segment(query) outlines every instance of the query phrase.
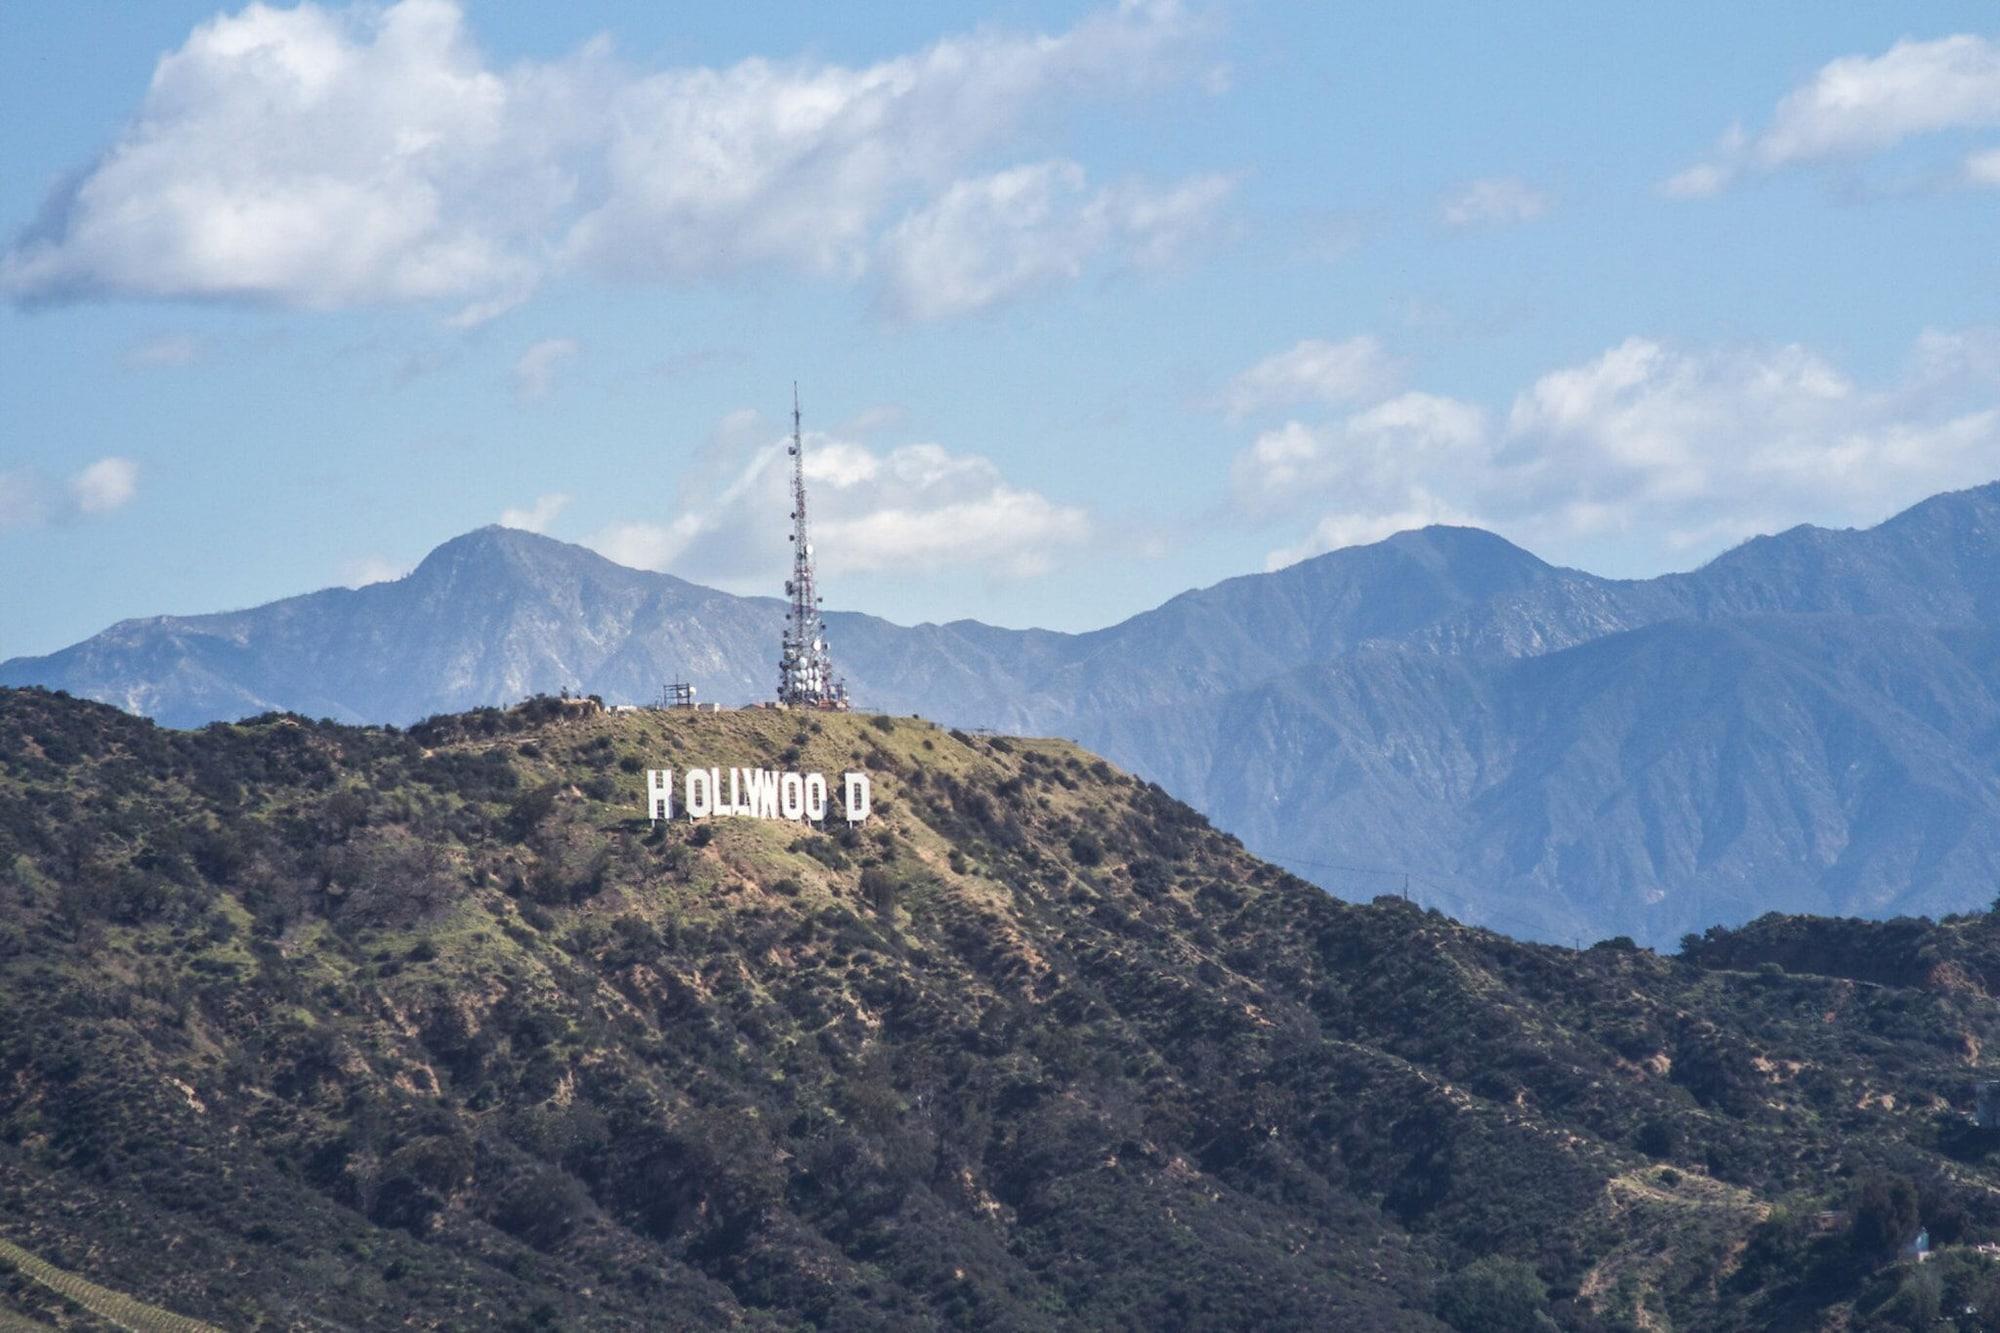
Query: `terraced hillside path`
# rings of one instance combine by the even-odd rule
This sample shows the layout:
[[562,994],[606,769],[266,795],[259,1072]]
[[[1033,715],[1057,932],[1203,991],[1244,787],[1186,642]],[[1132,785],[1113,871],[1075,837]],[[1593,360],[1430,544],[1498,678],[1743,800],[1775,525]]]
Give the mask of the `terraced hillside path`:
[[[94,1283],[78,1275],[55,1266],[11,1242],[0,1237],[0,1260],[12,1265],[25,1276],[128,1333],[224,1333],[215,1326],[144,1303],[125,1294]],[[8,1327],[4,1313],[0,1311],[0,1330]],[[40,1327],[24,1320],[18,1328]]]

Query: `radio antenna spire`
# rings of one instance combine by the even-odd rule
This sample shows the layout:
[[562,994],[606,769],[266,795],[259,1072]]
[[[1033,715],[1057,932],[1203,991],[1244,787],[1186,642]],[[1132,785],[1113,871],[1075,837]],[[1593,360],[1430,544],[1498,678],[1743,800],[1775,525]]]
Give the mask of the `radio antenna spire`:
[[809,533],[801,412],[796,380],[793,386],[793,429],[788,450],[792,463],[792,509],[791,516],[792,573],[785,586],[789,605],[781,650],[778,701],[784,707],[844,712],[849,706],[844,682],[834,680],[816,583],[813,549]]

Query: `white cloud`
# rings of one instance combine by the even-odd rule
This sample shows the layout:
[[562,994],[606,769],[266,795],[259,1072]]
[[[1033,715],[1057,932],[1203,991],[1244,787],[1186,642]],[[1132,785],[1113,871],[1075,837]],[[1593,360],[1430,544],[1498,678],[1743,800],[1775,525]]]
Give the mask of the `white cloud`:
[[1986,326],[1951,330],[1925,329],[1918,338],[1912,356],[1912,365],[1908,377],[1913,385],[1949,387],[1955,385],[1971,385],[1989,388],[2000,387],[2000,327]]
[[1518,499],[1579,498],[1619,506],[1731,504],[1753,485],[1759,492],[1782,471],[1796,467],[1800,484],[1824,489],[1840,455],[1834,442],[1859,424],[1866,410],[1856,387],[1824,360],[1800,346],[1688,353],[1634,337],[1587,363],[1548,373],[1516,398],[1508,422],[1515,449],[1499,462]]
[[678,572],[675,568],[676,558],[703,529],[702,522],[684,515],[664,525],[638,521],[629,521],[613,524],[590,539],[589,545],[610,560],[633,568]]
[[1767,166],[1879,151],[1914,136],[1948,129],[2000,125],[2000,46],[1981,36],[1962,34],[1929,41],[1902,40],[1877,57],[1850,55],[1827,63],[1810,82],[1788,94],[1777,106],[1771,125],[1751,145],[1757,161]]
[[1717,193],[1743,174],[1884,152],[1912,138],[1948,131],[2000,126],[2000,43],[1977,35],[1961,34],[1931,40],[1901,40],[1879,55],[1847,55],[1831,61],[1779,101],[1765,130],[1750,135],[1736,127],[1723,136],[1710,160],[1684,170],[1662,184],[1667,193],[1688,198]]
[[1044,285],[1078,278],[1092,260],[1108,253],[1148,268],[1167,264],[1210,227],[1232,183],[1220,176],[1194,177],[1162,192],[1131,182],[1091,192],[1081,165],[1057,159],[954,182],[936,200],[904,218],[882,241],[884,304],[900,318],[920,321],[969,314]]
[[110,456],[88,464],[59,487],[33,467],[0,471],[0,532],[27,529],[110,513],[129,504],[137,495],[138,465],[129,458]]
[[1668,178],[1660,184],[1661,192],[1673,198],[1704,198],[1713,196],[1726,189],[1733,179],[1733,173],[1722,166],[1710,163],[1698,163]]
[[540,340],[528,347],[517,360],[513,370],[516,397],[524,402],[540,400],[548,395],[558,370],[576,357],[580,349],[576,340],[565,338]]
[[979,179],[954,182],[934,203],[904,219],[885,239],[885,281],[888,303],[903,317],[922,321],[971,312],[1044,282],[1077,276],[1101,241],[1079,227],[1085,185],[1083,168],[1069,161],[1019,167]]
[[1242,372],[1232,381],[1223,398],[1223,406],[1234,416],[1311,401],[1337,404],[1379,397],[1390,389],[1401,376],[1401,368],[1373,335],[1360,335],[1336,342],[1320,339],[1305,339]]
[[484,68],[455,5],[436,0],[409,0],[380,11],[253,7],[197,26],[183,47],[161,58],[138,115],[117,143],[49,207],[32,235],[0,260],[0,282],[17,297],[50,299],[102,295],[251,299],[310,307],[483,295],[532,281],[534,266],[524,239],[560,206],[570,184],[536,118],[537,90]]
[[70,488],[73,501],[79,513],[92,514],[109,512],[127,505],[137,494],[138,467],[132,460],[120,457],[107,457],[89,465],[71,479]]
[[1967,184],[1984,187],[2000,187],[2000,149],[1987,149],[1967,155],[1963,165],[1963,174]]
[[566,493],[547,493],[537,497],[531,506],[524,508],[510,508],[503,510],[498,520],[501,526],[536,533],[545,533],[554,520],[572,503],[574,497]]
[[1519,178],[1495,177],[1471,181],[1455,191],[1442,202],[1442,218],[1448,225],[1459,228],[1508,226],[1533,221],[1545,215],[1553,204],[1550,197]]
[[1482,466],[1490,448],[1485,413],[1474,405],[1439,396],[1411,391],[1323,426],[1310,426],[1294,420],[1261,434],[1232,464],[1232,488],[1238,506],[1250,514],[1279,514],[1328,495],[1339,495],[1347,513],[1385,513],[1435,506],[1426,498],[1435,478],[1461,476]]
[[340,582],[343,586],[357,588],[400,579],[410,572],[410,567],[380,555],[367,555],[346,562],[341,569]]
[[1548,373],[1517,397],[1509,417],[1509,442],[1496,458],[1488,508],[1519,514],[1545,530],[1633,532],[1677,550],[1707,529],[1745,536],[1773,513],[1814,515],[1829,521],[1868,522],[1934,491],[1992,480],[2000,471],[2000,416],[1972,374],[1965,346],[1959,369],[1948,369],[1940,342],[1920,343],[1909,371],[1886,387],[1864,388],[1814,351],[1795,345],[1682,350],[1636,337],[1583,364]]
[[[453,302],[461,325],[485,321],[523,299],[544,276],[568,265],[611,277],[693,282],[761,263],[849,278],[867,267],[885,215],[1003,143],[1026,116],[1061,102],[1122,94],[1199,71],[1180,57],[1202,28],[1169,0],[1128,0],[1051,36],[983,29],[864,67],[751,58],[730,66],[635,71],[600,38],[561,60],[494,67],[475,45],[456,0],[403,0],[387,6],[250,8],[205,22],[159,64],[139,110],[116,143],[48,201],[40,220],[0,261],[0,289],[25,302],[120,296],[245,300],[318,308],[396,301]],[[1169,231],[1164,219],[1142,229],[1154,237]]]
[[142,340],[132,345],[125,354],[124,363],[129,368],[162,368],[186,366],[199,359],[202,349],[200,342],[189,334],[164,334]]
[[1630,338],[1590,359],[1545,373],[1515,395],[1500,429],[1474,406],[1412,392],[1321,424],[1293,421],[1257,436],[1231,466],[1238,512],[1252,520],[1317,511],[1323,515],[1305,540],[1273,552],[1274,562],[1378,534],[1387,527],[1476,516],[1554,557],[1587,563],[1610,546],[1654,569],[1714,550],[1780,520],[1866,524],[1936,491],[1978,484],[2000,476],[2000,334],[1976,329],[1924,334],[1901,374],[1876,387],[1858,383],[1825,357],[1797,345],[1681,348],[1646,338]]
[[1234,178],[1216,172],[1187,177],[1170,188],[1157,189],[1139,181],[1128,181],[1099,193],[1086,220],[1107,230],[1113,246],[1132,264],[1147,268],[1162,268],[1178,263],[1187,252],[1216,229],[1221,210],[1237,184]]
[[993,463],[979,456],[952,454],[936,444],[912,444],[877,455],[853,445],[815,477],[814,459],[808,456],[808,479],[832,482],[833,504],[820,501],[821,511],[830,515],[818,525],[814,541],[826,543],[829,571],[916,569],[940,563],[975,564],[1018,578],[1047,573],[1059,558],[1089,539],[1091,526],[1083,509],[1057,504],[1036,492],[1007,483]]
[[938,185],[975,155],[1001,142],[1023,115],[1040,104],[1133,89],[1169,75],[1195,27],[1170,0],[1127,1],[1055,36],[1019,36],[986,30],[860,69],[751,59],[723,70],[670,71],[637,81],[623,93],[604,157],[609,181],[606,198],[582,217],[566,242],[570,252],[615,272],[671,277],[702,276],[774,259],[814,272],[853,275],[865,267],[877,218],[906,188]]
[[[837,580],[843,574],[903,571],[920,575],[944,566],[976,566],[1003,577],[1030,577],[1046,572],[1093,539],[1088,513],[1009,482],[990,460],[926,442],[879,450],[851,441],[808,433],[806,468],[812,503],[812,537],[821,572]],[[742,591],[768,592],[782,580],[789,560],[787,452],[753,412],[726,419],[711,449],[685,474],[674,512],[661,521],[627,521],[603,530],[589,543],[608,558]]]

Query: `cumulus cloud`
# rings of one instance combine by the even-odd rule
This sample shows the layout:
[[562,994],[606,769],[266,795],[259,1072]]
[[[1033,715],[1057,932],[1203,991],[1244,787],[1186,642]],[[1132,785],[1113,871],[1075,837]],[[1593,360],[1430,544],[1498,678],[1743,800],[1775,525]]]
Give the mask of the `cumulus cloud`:
[[137,498],[139,466],[129,458],[110,456],[92,462],[57,486],[44,474],[32,468],[0,470],[0,533],[106,514],[122,508]]
[[558,492],[539,495],[531,506],[524,508],[506,508],[497,520],[501,526],[536,533],[545,533],[554,520],[573,502],[573,495]]
[[1550,197],[1519,178],[1495,177],[1471,181],[1448,195],[1442,203],[1442,219],[1454,228],[1501,227],[1533,221],[1545,215],[1553,204]]
[[[808,433],[805,469],[812,499],[812,534],[821,570],[830,576],[900,570],[923,574],[944,566],[976,566],[1002,577],[1022,578],[1043,574],[1093,538],[1087,513],[1010,482],[989,459],[924,442],[879,450],[847,439]],[[708,452],[686,475],[673,513],[662,520],[613,524],[590,543],[611,559],[745,591],[767,591],[784,576],[790,557],[786,522],[789,480],[787,451],[755,413],[742,413],[725,420]]]
[[1084,169],[1075,162],[1057,159],[951,183],[936,200],[904,218],[885,236],[882,247],[884,303],[898,317],[919,321],[969,314],[1049,283],[1076,279],[1093,259],[1108,253],[1143,267],[1168,263],[1210,227],[1232,184],[1225,176],[1198,176],[1161,191],[1136,182],[1090,191]]
[[1499,454],[1495,481],[1517,512],[1547,514],[1569,505],[1588,521],[1618,529],[1663,523],[1670,532],[1693,533],[1733,521],[1746,536],[1765,513],[1821,513],[1867,519],[1885,502],[1909,502],[1929,492],[1993,479],[2000,462],[2000,409],[1952,391],[1957,377],[1939,378],[1936,348],[1923,349],[1901,381],[1873,389],[1858,384],[1819,354],[1799,346],[1680,350],[1653,340],[1633,337],[1588,362],[1546,374],[1516,398],[1509,417],[1509,446]]
[[1238,510],[1252,519],[1281,516],[1332,503],[1303,539],[1268,553],[1266,567],[1275,568],[1336,547],[1378,540],[1396,531],[1438,522],[1467,523],[1476,521],[1466,509],[1432,489],[1484,466],[1489,443],[1485,412],[1476,406],[1441,396],[1411,392],[1328,423],[1309,425],[1295,420],[1263,433],[1233,461],[1231,485]]
[[[0,261],[0,289],[25,302],[117,296],[235,299],[320,308],[393,301],[453,302],[460,324],[487,320],[524,298],[548,273],[570,267],[622,279],[697,281],[762,263],[850,278],[868,266],[885,215],[955,179],[970,161],[1002,144],[1025,116],[1051,104],[1124,93],[1196,71],[1182,59],[1199,27],[1170,0],[1129,0],[1053,35],[982,30],[862,67],[753,58],[728,66],[636,71],[599,38],[560,60],[495,68],[474,43],[456,0],[403,0],[387,6],[251,8],[205,22],[159,63],[141,106],[119,140],[49,199],[38,222]],[[1136,224],[1151,238],[1171,230],[1164,221]],[[1131,204],[1173,209],[1172,197]]]
[[581,348],[574,339],[554,338],[536,342],[526,349],[518,359],[513,369],[513,379],[517,398],[524,402],[540,400],[548,395],[557,372],[565,364],[575,358]]
[[89,464],[70,481],[71,496],[78,512],[85,514],[105,513],[123,507],[137,495],[138,467],[132,460],[120,457],[108,457]]
[[1374,336],[1361,335],[1338,341],[1306,338],[1235,376],[1223,397],[1223,406],[1234,416],[1311,401],[1336,404],[1381,397],[1400,378],[1401,368]]
[[1825,357],[1799,345],[1680,348],[1654,339],[1631,338],[1579,363],[1550,370],[1523,388],[1499,418],[1457,401],[1411,392],[1325,422],[1291,422],[1258,435],[1232,463],[1232,486],[1238,511],[1248,519],[1319,513],[1308,537],[1271,553],[1278,562],[1415,521],[1484,521],[1559,558],[1584,560],[1604,539],[1652,558],[1655,568],[1709,553],[1781,521],[1871,522],[1934,491],[1981,483],[2000,476],[2000,336],[1978,329],[1925,334],[1898,375],[1878,386],[1860,384]]
[[1962,34],[1929,41],[1901,40],[1880,56],[1847,56],[1828,63],[1809,82],[1786,96],[1778,105],[1770,127],[1754,140],[1753,151],[1760,162],[1770,165],[1885,149],[1911,136],[1955,128],[1990,126],[2000,122],[2000,46],[1981,36]]
[[135,121],[99,160],[51,199],[31,233],[0,261],[0,282],[17,298],[59,299],[101,295],[250,299],[319,308],[382,300],[466,297],[525,284],[535,273],[529,238],[563,203],[572,183],[537,115],[554,95],[529,76],[514,81],[485,68],[454,5],[435,0],[409,0],[380,11],[252,7],[199,25],[180,49],[161,58]]
[[1662,186],[1667,193],[1690,198],[1717,193],[1743,175],[1882,152],[1913,138],[1948,131],[1976,130],[2000,125],[2000,43],[1977,35],[1961,34],[1930,40],[1901,40],[1879,55],[1847,55],[1829,62],[1778,102],[1766,127],[1753,134],[1734,127],[1724,135],[1710,158],[1669,178]]

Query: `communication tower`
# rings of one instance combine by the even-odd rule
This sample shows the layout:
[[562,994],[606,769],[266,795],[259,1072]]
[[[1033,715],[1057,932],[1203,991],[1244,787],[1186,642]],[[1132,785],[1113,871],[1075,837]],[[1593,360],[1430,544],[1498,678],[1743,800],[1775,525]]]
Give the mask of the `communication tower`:
[[694,710],[697,706],[696,699],[697,689],[691,682],[675,681],[662,686],[659,697],[652,707],[657,710]]
[[848,706],[845,684],[833,678],[814,572],[813,549],[809,538],[800,408],[795,382],[793,424],[789,452],[792,462],[792,574],[786,585],[789,607],[781,650],[778,701],[782,706],[844,712]]

